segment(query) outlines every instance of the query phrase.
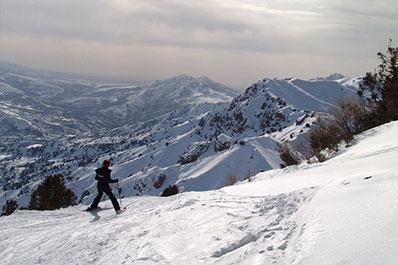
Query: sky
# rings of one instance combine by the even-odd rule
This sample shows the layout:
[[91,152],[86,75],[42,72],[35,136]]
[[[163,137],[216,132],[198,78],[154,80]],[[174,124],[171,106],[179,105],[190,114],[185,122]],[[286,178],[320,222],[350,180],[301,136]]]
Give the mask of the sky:
[[337,73],[353,77],[362,76],[369,71],[373,71],[379,63],[376,53],[386,51],[391,38],[395,48],[398,41],[398,2],[394,0],[332,0],[181,0],[0,0],[0,59],[10,62],[39,69],[102,77],[115,80],[150,81],[185,74],[196,77],[207,76],[213,80],[236,89],[244,89],[254,82],[266,77],[297,77],[305,79]]

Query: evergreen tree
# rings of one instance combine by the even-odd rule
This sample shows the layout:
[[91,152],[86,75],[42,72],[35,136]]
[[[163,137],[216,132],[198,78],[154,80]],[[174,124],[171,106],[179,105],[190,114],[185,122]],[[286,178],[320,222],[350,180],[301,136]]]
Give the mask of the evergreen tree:
[[60,174],[58,175],[50,176],[46,178],[44,182],[32,193],[31,198],[29,205],[29,209],[36,210],[53,210],[67,207],[72,205],[76,205],[76,201],[77,197],[71,190],[65,187],[64,177]]
[[[363,84],[361,84],[358,91],[358,95],[364,100],[366,96],[367,105],[371,110],[371,115],[367,118],[372,122],[371,126],[376,126],[383,123],[398,119],[398,60],[398,48],[391,47],[391,39],[386,55],[380,52],[377,54],[381,62],[374,73],[368,72],[363,79]],[[370,93],[368,98],[366,92]]]
[[178,186],[176,185],[170,185],[166,188],[165,188],[161,195],[161,197],[166,197],[178,194],[179,192]]

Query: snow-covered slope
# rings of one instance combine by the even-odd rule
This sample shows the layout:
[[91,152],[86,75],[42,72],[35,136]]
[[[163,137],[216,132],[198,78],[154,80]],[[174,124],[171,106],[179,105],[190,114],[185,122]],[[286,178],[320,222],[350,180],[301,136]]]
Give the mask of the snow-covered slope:
[[[123,199],[123,205],[127,206],[127,212],[116,216],[112,209],[94,213],[82,212],[84,205],[53,211],[18,211],[10,216],[0,218],[0,254],[3,264],[189,264],[303,264],[307,265],[330,264],[395,264],[398,259],[398,231],[396,227],[398,220],[398,164],[398,122],[393,122],[365,132],[356,138],[357,142],[329,161],[318,164],[309,164],[261,173],[255,176],[252,181],[214,191],[198,192],[188,192],[165,198],[145,196]],[[111,204],[107,201],[100,204],[110,209]]]
[[[317,116],[318,107],[327,108],[339,95],[351,95],[353,92],[343,84],[327,78],[321,78],[317,81],[283,80],[278,81],[266,79],[253,84],[243,93],[227,103],[227,91],[221,87],[212,86],[212,89],[205,89],[210,81],[206,78],[193,79],[186,76],[179,76],[169,80],[152,82],[142,95],[137,97],[131,95],[139,92],[130,87],[123,88],[119,85],[118,90],[132,90],[125,95],[126,102],[136,101],[133,105],[137,107],[141,104],[156,106],[160,109],[166,95],[158,98],[164,91],[173,102],[195,102],[195,104],[181,103],[180,107],[175,106],[173,111],[142,122],[125,124],[102,134],[83,135],[50,140],[46,138],[34,137],[3,137],[0,143],[0,186],[0,208],[9,199],[15,199],[21,207],[26,207],[32,193],[46,176],[57,174],[64,174],[67,186],[75,192],[81,202],[91,201],[95,195],[96,189],[93,174],[95,168],[101,165],[102,159],[111,159],[113,164],[113,175],[121,180],[122,194],[126,197],[141,195],[159,195],[169,184],[177,184],[181,191],[202,191],[223,188],[228,182],[228,176],[235,176],[239,179],[249,178],[258,172],[279,168],[281,163],[278,151],[278,145],[285,141],[295,141],[310,129]],[[110,100],[114,94],[108,92],[116,87],[98,87],[97,93],[106,95]],[[276,95],[279,91],[288,91],[287,95],[292,96],[290,102]],[[318,83],[323,93],[318,93],[316,87]],[[164,181],[160,185],[155,185],[160,178]],[[305,84],[300,88],[294,84]],[[222,101],[214,104],[213,99]],[[275,85],[276,81],[279,85],[279,90]],[[294,98],[303,100],[294,102]],[[207,91],[203,95],[199,91]],[[300,104],[304,109],[296,107]]]
[[285,100],[286,103],[302,110],[325,110],[329,107],[334,105],[339,97],[355,95],[358,87],[358,83],[362,80],[358,78],[354,79],[350,79],[340,75],[337,76],[333,75],[325,78],[317,78],[309,80],[303,80],[295,78],[290,78],[282,80],[276,79],[264,79],[263,81],[256,84],[259,89],[263,88],[269,92],[269,93]]

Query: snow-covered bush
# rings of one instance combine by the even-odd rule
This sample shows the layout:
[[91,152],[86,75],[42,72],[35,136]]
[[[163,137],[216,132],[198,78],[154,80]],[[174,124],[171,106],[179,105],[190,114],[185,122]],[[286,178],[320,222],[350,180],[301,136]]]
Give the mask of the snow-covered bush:
[[163,184],[166,178],[166,175],[162,173],[163,174],[161,174],[157,176],[152,178],[154,188],[159,189]]

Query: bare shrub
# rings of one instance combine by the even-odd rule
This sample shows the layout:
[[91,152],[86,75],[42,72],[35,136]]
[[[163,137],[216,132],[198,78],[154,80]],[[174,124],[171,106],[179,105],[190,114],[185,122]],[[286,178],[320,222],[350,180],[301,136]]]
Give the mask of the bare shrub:
[[307,136],[308,141],[311,148],[312,155],[313,155],[321,162],[325,160],[325,158],[321,151],[325,149],[329,149],[332,150],[337,151],[339,142],[343,139],[343,132],[341,128],[335,123],[333,119],[329,118],[324,119],[320,118],[317,123],[318,127],[311,131]]
[[279,150],[278,150],[280,158],[285,163],[280,165],[282,169],[283,168],[293,165],[297,165],[299,162],[298,156],[296,152],[286,143],[283,143],[285,144],[279,146]]
[[232,173],[228,172],[226,178],[227,176],[227,181],[226,186],[231,186],[235,184],[238,180],[239,179],[237,175]]
[[290,145],[290,146],[294,151],[298,158],[298,160],[306,160],[310,159],[313,155],[313,152],[310,145],[309,146],[308,134],[308,132],[303,139],[299,140]]
[[326,149],[337,152],[340,141],[344,141],[349,144],[353,137],[353,136],[367,129],[368,129],[365,118],[368,112],[363,102],[361,102],[357,97],[344,97],[336,100],[336,106],[330,108],[329,110],[331,115],[318,119],[316,128],[309,133],[306,137],[311,148],[311,154],[316,157],[320,161],[324,161],[326,158],[321,151]]
[[354,135],[359,133],[367,129],[364,118],[367,114],[366,108],[363,102],[361,102],[359,98],[353,96],[349,97],[343,97],[339,98],[336,102],[336,107],[331,107],[330,112],[334,118],[334,122],[336,126],[340,128],[342,132],[342,138],[347,141],[351,140]]
[[245,167],[244,166],[244,170],[238,169],[238,170],[242,175],[244,180],[246,180],[246,179],[250,182],[251,182],[251,178],[256,174],[253,171]]

